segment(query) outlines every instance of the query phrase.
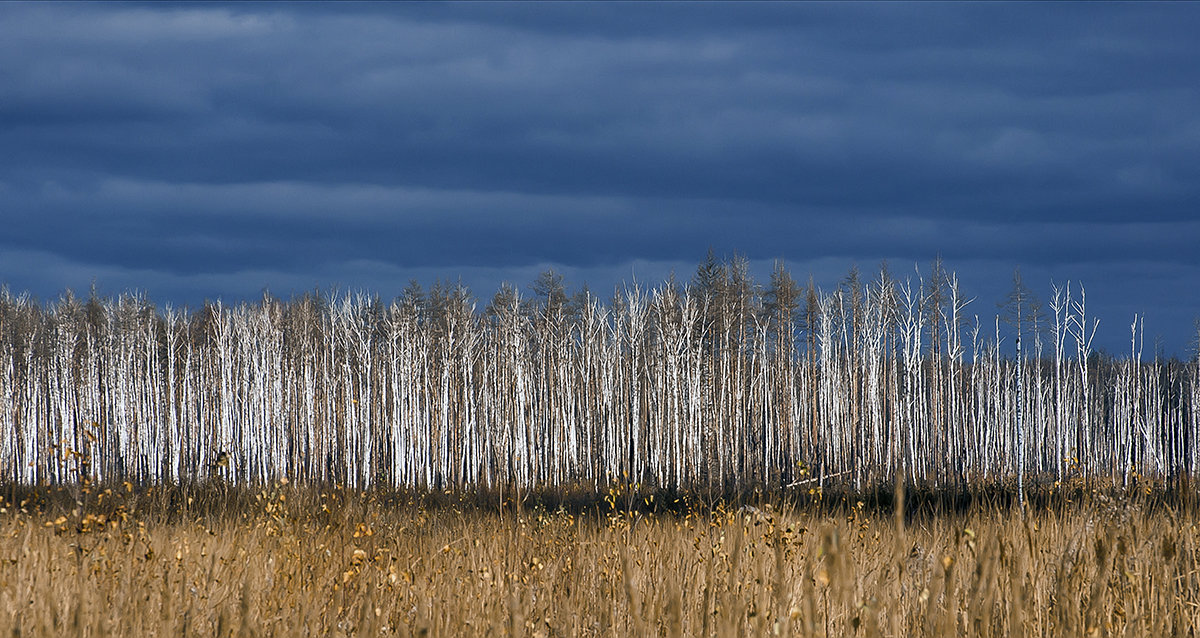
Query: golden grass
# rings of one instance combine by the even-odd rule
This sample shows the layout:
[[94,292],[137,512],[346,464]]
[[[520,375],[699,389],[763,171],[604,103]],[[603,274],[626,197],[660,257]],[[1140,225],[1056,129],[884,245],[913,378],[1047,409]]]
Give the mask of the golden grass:
[[978,505],[962,512],[904,520],[863,506],[796,508],[785,506],[648,513],[614,512],[601,504],[583,514],[537,509],[499,513],[452,502],[431,506],[361,494],[275,486],[255,493],[158,494],[117,489],[74,493],[65,507],[62,494],[12,496],[0,517],[0,634],[30,636],[289,636],[293,635],[574,636],[1196,636],[1200,625],[1200,535],[1194,515],[1169,507],[1095,499],[1029,513]]

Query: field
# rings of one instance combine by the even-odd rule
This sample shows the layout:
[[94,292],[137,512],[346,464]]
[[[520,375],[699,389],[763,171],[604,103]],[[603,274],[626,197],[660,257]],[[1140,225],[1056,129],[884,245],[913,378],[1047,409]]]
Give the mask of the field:
[[1200,625],[1200,540],[1194,506],[1163,498],[1112,499],[1100,490],[1059,491],[1022,513],[1008,502],[980,497],[967,505],[924,499],[897,517],[889,504],[832,499],[733,506],[638,497],[614,488],[604,501],[498,508],[470,497],[403,495],[275,486],[253,491],[218,485],[195,490],[123,487],[9,490],[0,519],[0,632],[5,635],[222,636],[328,635],[531,636],[1018,636],[1031,635],[1195,636]]

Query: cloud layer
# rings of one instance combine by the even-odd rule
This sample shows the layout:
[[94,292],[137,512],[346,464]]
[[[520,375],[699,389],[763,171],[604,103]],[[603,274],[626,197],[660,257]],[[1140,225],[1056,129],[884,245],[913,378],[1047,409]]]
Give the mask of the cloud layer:
[[95,280],[111,292],[132,286],[175,304],[335,285],[394,295],[408,278],[462,277],[484,297],[503,278],[522,284],[550,264],[601,289],[633,277],[653,281],[676,268],[685,278],[708,248],[745,253],[764,274],[771,258],[786,258],[801,278],[811,271],[829,286],[855,261],[868,270],[885,257],[900,271],[941,254],[979,296],[980,315],[991,315],[1015,265],[1043,292],[1051,281],[1084,280],[1110,348],[1117,348],[1135,311],[1148,314],[1147,331],[1165,335],[1167,348],[1183,352],[1200,299],[1200,69],[1200,7],[1193,5],[1105,5],[479,4],[390,5],[0,5],[0,280],[47,298]]

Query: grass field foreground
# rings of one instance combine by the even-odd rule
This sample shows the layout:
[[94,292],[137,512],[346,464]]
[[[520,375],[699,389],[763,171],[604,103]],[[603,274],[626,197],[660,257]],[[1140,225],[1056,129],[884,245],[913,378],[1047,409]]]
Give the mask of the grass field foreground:
[[941,515],[900,517],[858,503],[800,508],[783,505],[707,509],[675,503],[667,511],[625,511],[611,502],[572,511],[534,508],[497,510],[450,501],[434,504],[338,490],[323,491],[279,485],[253,492],[112,489],[11,494],[0,514],[0,634],[28,636],[386,636],[1042,636],[1046,635],[1195,636],[1200,628],[1200,537],[1195,516],[1169,506],[1093,498],[1030,512],[983,504]]

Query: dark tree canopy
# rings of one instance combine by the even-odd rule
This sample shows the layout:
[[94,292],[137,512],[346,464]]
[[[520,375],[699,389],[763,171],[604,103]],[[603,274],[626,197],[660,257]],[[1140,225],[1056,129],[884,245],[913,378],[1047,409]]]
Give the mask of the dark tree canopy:
[[531,286],[537,308],[548,314],[555,314],[563,311],[569,301],[563,275],[551,268],[540,273]]
[[763,308],[773,336],[779,345],[790,344],[794,336],[791,332],[799,305],[800,287],[787,270],[783,260],[776,260],[771,275],[770,282],[764,297]]
[[1019,266],[1014,269],[1012,287],[1003,300],[997,304],[1001,311],[1000,316],[1002,323],[1014,329],[1019,337],[1031,330],[1039,331],[1045,320],[1045,314],[1041,302],[1033,292],[1024,284]]

